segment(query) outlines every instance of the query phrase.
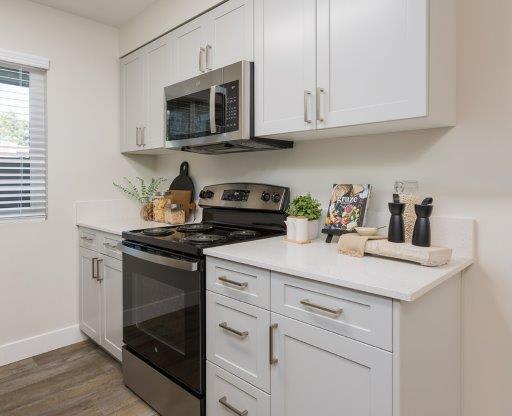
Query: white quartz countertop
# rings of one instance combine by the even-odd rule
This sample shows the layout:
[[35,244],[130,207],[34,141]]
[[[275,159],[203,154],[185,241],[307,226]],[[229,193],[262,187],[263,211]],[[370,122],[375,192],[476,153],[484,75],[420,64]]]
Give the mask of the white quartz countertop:
[[301,245],[285,242],[282,236],[248,242],[209,248],[204,251],[206,255],[322,282],[405,301],[413,301],[469,266],[473,263],[472,258],[453,257],[448,265],[437,267],[427,267],[411,263],[366,255],[362,258],[355,258],[337,253],[337,243],[326,244],[323,240],[316,240],[310,244]]
[[97,219],[86,219],[78,220],[76,224],[78,226],[117,235],[121,235],[123,231],[128,231],[140,229],[162,227],[169,226],[169,224],[164,223],[143,221],[139,216],[139,218]]

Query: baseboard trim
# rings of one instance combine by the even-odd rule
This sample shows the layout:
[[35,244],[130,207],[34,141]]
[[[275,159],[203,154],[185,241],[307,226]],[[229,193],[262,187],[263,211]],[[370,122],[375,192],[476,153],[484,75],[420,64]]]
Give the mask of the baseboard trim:
[[0,345],[0,366],[6,365],[18,361],[82,341],[88,338],[80,331],[78,324],[63,328],[20,340],[8,344]]

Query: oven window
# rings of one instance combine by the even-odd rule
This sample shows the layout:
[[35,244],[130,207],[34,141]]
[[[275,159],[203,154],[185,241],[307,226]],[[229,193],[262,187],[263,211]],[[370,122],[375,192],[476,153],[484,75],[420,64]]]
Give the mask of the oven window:
[[[207,89],[182,97],[177,98],[167,101],[167,140],[171,141],[188,139],[207,136],[211,135],[210,118],[210,90]],[[215,98],[215,122],[219,133],[223,131],[225,124],[225,94],[220,93],[216,93]]]
[[202,393],[202,362],[204,337],[202,300],[204,291],[200,269],[196,271],[189,271],[149,261],[124,253],[123,258],[123,340],[128,346],[163,372],[178,380],[198,393]]

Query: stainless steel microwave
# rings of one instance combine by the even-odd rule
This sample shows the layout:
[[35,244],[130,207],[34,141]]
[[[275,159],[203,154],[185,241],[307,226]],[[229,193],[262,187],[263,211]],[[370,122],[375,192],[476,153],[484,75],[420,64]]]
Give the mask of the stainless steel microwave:
[[293,147],[293,142],[289,141],[254,137],[254,99],[253,62],[241,61],[234,64],[208,72],[165,88],[166,110],[166,148],[206,154],[229,153],[281,149]]

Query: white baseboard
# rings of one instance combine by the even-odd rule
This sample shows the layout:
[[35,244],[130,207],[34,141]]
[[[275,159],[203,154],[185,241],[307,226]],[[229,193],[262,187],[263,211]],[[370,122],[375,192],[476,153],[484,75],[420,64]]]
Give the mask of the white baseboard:
[[8,364],[37,355],[82,341],[88,338],[80,331],[78,324],[52,331],[6,344],[0,346],[0,366]]

